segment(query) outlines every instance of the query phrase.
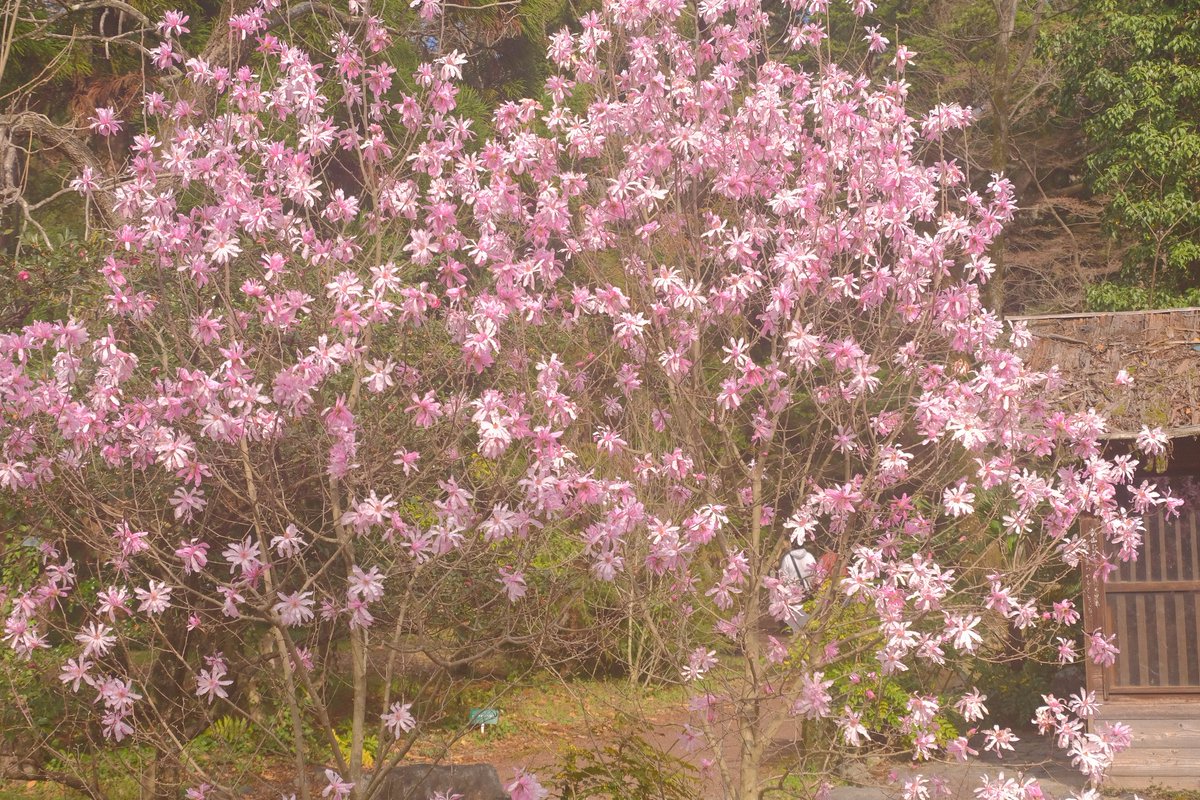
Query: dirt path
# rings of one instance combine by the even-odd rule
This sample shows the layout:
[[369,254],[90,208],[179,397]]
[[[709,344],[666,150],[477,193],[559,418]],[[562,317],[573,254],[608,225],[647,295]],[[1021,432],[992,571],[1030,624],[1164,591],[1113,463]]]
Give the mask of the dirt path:
[[[1085,779],[1051,743],[1030,731],[1024,732],[1014,751],[999,759],[989,752],[967,764],[952,762],[887,762],[874,764],[869,770],[861,765],[838,777],[830,800],[892,800],[900,797],[904,781],[920,774],[929,781],[929,800],[976,800],[975,792],[984,776],[995,778],[999,774],[1022,781],[1027,778],[1038,778],[1046,800],[1060,800],[1077,795],[1088,786]],[[472,760],[495,764],[506,783],[517,769],[525,768],[549,779],[560,755],[568,745],[593,752],[613,743],[613,729],[602,725],[593,728],[565,725],[524,740],[511,737],[475,748],[465,748],[454,761]],[[682,731],[687,716],[671,708],[650,717],[650,724],[640,735],[662,753],[679,759],[695,768],[700,779],[698,800],[724,800],[725,796],[717,770],[702,767],[716,755],[710,747],[691,748]],[[774,740],[772,763],[780,767],[796,753],[796,728],[785,724]],[[727,764],[736,764],[739,743],[731,736],[720,744]]]

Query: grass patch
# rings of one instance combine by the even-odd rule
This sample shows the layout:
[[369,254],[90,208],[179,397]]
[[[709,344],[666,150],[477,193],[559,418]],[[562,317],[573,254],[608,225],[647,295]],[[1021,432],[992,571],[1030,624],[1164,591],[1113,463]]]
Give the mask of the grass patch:
[[462,719],[424,737],[413,749],[413,759],[449,758],[455,761],[486,760],[491,757],[563,751],[567,745],[577,746],[591,738],[600,738],[627,724],[630,719],[665,722],[676,716],[684,698],[682,686],[648,690],[623,680],[582,679],[563,682],[543,675],[526,685],[514,687],[482,681],[472,696],[480,698],[474,706],[500,709],[500,722],[481,733],[477,727],[466,731],[467,712],[461,714]]
[[[682,686],[648,690],[624,680],[588,679],[563,680],[543,672],[516,686],[502,679],[477,679],[455,703],[454,716],[441,726],[427,731],[408,755],[406,760],[466,763],[519,764],[545,770],[570,750],[587,751],[610,744],[617,732],[629,731],[632,720],[663,724],[678,719],[684,698]],[[292,758],[264,742],[261,732],[239,719],[222,718],[188,746],[189,754],[221,779],[250,790],[241,796],[249,800],[277,800],[280,791],[291,783]],[[141,796],[140,779],[153,758],[149,750],[128,747],[102,751],[97,757],[96,768],[105,789],[112,800],[134,800]],[[37,781],[0,781],[0,800],[80,800],[84,795],[53,783]],[[500,722],[484,731],[467,727],[468,707],[499,708]],[[339,743],[348,754],[348,733],[339,727]],[[326,754],[318,751],[310,754],[317,760]],[[512,777],[502,769],[502,780]],[[375,732],[369,721],[368,734]]]

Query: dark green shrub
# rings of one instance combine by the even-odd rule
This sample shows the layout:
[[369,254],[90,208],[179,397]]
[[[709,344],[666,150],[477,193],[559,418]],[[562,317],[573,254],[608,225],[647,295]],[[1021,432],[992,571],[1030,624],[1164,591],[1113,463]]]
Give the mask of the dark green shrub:
[[564,800],[691,800],[697,796],[694,767],[681,760],[661,752],[635,731],[627,731],[619,736],[615,742],[595,751],[569,746],[560,758],[552,778],[555,796]]

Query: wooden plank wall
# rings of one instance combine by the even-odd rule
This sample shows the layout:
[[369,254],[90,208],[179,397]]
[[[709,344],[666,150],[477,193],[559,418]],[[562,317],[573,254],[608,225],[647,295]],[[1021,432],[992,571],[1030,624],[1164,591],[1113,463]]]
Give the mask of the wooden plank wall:
[[1146,515],[1144,543],[1140,557],[1135,562],[1119,562],[1119,568],[1103,588],[1104,628],[1117,634],[1118,661],[1105,678],[1108,695],[1131,693],[1200,693],[1200,538],[1196,511],[1188,509],[1175,520],[1165,520],[1161,513]]
[[1177,698],[1136,698],[1122,697],[1108,700],[1103,706],[1099,717],[1090,721],[1090,730],[1095,731],[1107,721],[1120,721],[1133,729],[1133,744],[1131,748],[1118,755],[1104,788],[1135,789],[1154,785],[1175,789],[1200,789],[1200,702],[1182,702]]
[[1200,789],[1200,660],[1200,512],[1189,507],[1175,520],[1166,520],[1162,514],[1146,514],[1144,544],[1138,561],[1122,564],[1100,591],[1100,604],[1106,630],[1117,633],[1118,661],[1104,673],[1104,686],[1107,696],[1099,718],[1089,723],[1093,732],[1108,721],[1121,721],[1132,728],[1132,747],[1119,755],[1109,775],[1113,788],[1136,789],[1156,785],[1177,789]]

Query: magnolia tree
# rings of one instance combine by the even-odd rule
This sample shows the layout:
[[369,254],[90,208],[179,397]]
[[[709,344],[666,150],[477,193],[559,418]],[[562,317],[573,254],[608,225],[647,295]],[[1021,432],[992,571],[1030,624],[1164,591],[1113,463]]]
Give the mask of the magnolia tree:
[[[612,0],[551,39],[544,97],[499,106],[485,135],[455,110],[466,57],[454,51],[404,77],[385,59],[390,33],[355,0],[320,56],[265,30],[277,0],[230,18],[231,35],[258,43],[248,64],[177,63],[187,17],[165,15],[156,61],[220,98],[212,112],[150,92],[130,166],[114,183],[89,169],[72,184],[83,194],[110,196],[114,220],[99,300],[0,338],[0,488],[53,516],[25,546],[28,581],[6,587],[4,640],[21,658],[55,652],[70,719],[111,748],[145,744],[161,755],[160,792],[184,783],[195,798],[224,787],[187,746],[216,716],[249,713],[250,695],[271,697],[288,721],[271,735],[294,757],[296,795],[368,798],[385,770],[364,771],[364,741],[377,735],[376,765],[396,764],[441,713],[437,698],[393,689],[416,655],[444,668],[516,646],[533,653],[567,627],[583,587],[606,587],[691,691],[685,739],[727,797],[755,798],[783,781],[763,768],[781,739],[793,741],[818,793],[828,759],[901,746],[915,762],[1012,749],[1013,731],[987,723],[986,697],[955,678],[972,659],[1011,647],[1013,629],[1054,648],[1061,661],[1113,662],[1115,644],[1096,631],[1076,642],[1072,601],[1040,593],[1036,579],[1054,564],[1104,570],[1108,553],[1134,557],[1145,509],[1179,504],[1147,487],[1126,496],[1137,461],[1101,457],[1102,417],[1056,404],[1057,374],[1031,371],[1020,355],[1030,336],[981,307],[990,245],[1013,212],[1011,185],[998,176],[980,182],[940,155],[940,143],[970,124],[970,110],[949,104],[917,116],[905,107],[907,51],[866,26],[860,73],[829,62],[826,0],[763,4],[756,0]],[[1129,736],[1119,724],[1085,731],[1095,697],[1047,698],[1035,721],[1096,780]],[[797,581],[775,568],[796,543],[826,556],[812,579]],[[989,797],[1036,797],[1034,783],[987,779]],[[534,776],[519,772],[508,789],[516,800],[546,796]],[[127,123],[98,108],[91,125],[103,137]],[[918,773],[904,785],[910,800],[930,791]],[[947,734],[947,712],[974,727]],[[346,720],[351,744],[340,748],[334,729]],[[1149,432],[1138,443],[1152,453],[1164,443]],[[1097,519],[1093,537],[1078,533],[1083,516]],[[879,714],[885,687],[897,711]]]

